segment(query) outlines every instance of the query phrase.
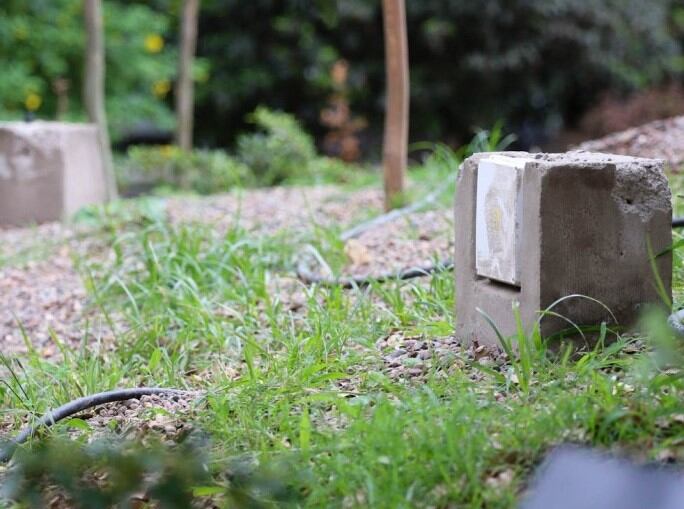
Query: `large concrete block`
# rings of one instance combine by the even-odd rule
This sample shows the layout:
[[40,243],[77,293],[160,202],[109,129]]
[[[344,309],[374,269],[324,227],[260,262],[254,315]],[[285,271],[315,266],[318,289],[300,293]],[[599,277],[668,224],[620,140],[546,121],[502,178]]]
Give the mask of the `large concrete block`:
[[0,225],[20,225],[58,220],[68,216],[84,205],[104,202],[106,198],[106,187],[96,126],[89,124],[72,124],[56,122],[0,122]]
[[[487,313],[506,337],[517,333],[513,307],[517,304],[524,327],[529,333],[539,319],[542,334],[547,337],[569,327],[568,321],[548,314],[540,318],[541,312],[563,297],[579,294],[599,300],[609,308],[621,326],[633,325],[643,304],[664,304],[659,294],[649,254],[649,242],[653,253],[665,251],[671,244],[671,195],[663,169],[664,161],[582,152],[559,154],[530,154],[519,152],[476,154],[463,163],[457,185],[455,220],[456,335],[465,341],[491,345],[497,342],[496,335],[478,309]],[[552,310],[580,325],[615,324],[609,311],[588,299],[572,298],[563,301]],[[670,253],[656,258],[655,264],[666,293],[671,294],[672,263]]]

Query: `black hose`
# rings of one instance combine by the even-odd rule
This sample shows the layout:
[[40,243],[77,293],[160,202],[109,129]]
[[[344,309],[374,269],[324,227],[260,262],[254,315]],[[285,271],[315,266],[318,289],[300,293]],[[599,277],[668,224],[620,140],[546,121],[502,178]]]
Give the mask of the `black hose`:
[[0,453],[0,464],[8,462],[12,458],[17,447],[36,434],[42,427],[49,427],[62,420],[84,410],[97,406],[108,403],[140,398],[147,395],[179,395],[190,394],[194,392],[177,389],[142,387],[140,388],[113,390],[82,397],[71,401],[53,410],[48,411],[45,415],[36,422],[27,426],[16,435]]
[[439,197],[449,186],[454,178],[449,178],[446,182],[431,193],[414,203],[391,211],[359,224],[347,230],[340,235],[340,240],[345,241],[358,237],[365,232],[373,228],[407,215],[411,213],[417,212],[421,209],[436,201]]
[[334,278],[330,278],[314,274],[304,262],[300,262],[297,267],[297,274],[300,279],[310,284],[319,284],[331,286],[340,286],[343,288],[366,287],[374,281],[379,283],[397,279],[402,280],[406,280],[430,275],[431,273],[445,271],[453,269],[453,262],[448,260],[437,263],[404,269],[397,272],[386,272],[371,276],[357,276]]
[[[390,280],[406,280],[419,277],[423,277],[435,272],[453,270],[453,263],[450,259],[425,266],[411,267],[394,272],[387,272],[371,276],[350,276],[337,278],[321,276],[314,273],[301,258],[296,267],[296,272],[299,279],[307,284],[319,284],[329,286],[340,286],[344,288],[362,287],[367,286],[372,282],[384,282]],[[393,210],[361,223],[341,233],[339,239],[344,242],[360,236],[367,231],[412,213],[417,212],[423,208],[435,202],[450,185],[457,175],[453,175],[435,190],[416,202],[401,208]]]

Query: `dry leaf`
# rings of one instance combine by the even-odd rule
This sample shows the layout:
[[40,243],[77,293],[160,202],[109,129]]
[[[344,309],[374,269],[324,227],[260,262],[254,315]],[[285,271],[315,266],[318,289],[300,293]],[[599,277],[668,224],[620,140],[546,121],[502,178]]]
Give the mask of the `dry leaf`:
[[355,239],[351,239],[346,242],[344,250],[345,253],[353,265],[368,265],[372,261],[372,257],[366,247],[362,243]]

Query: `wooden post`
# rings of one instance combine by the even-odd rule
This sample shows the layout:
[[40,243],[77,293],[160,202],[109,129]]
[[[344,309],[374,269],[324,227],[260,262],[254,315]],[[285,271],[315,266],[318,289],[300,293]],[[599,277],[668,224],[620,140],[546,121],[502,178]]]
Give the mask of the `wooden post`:
[[84,7],[84,13],[86,33],[86,59],[83,98],[89,120],[97,126],[101,148],[105,181],[107,188],[107,198],[111,200],[116,199],[118,195],[113,165],[111,147],[108,129],[105,105],[105,60],[104,29],[101,0],[85,0]]
[[198,13],[200,0],[184,0],[181,21],[181,37],[179,57],[179,69],[176,96],[176,113],[177,117],[176,138],[176,143],[182,150],[191,150],[193,145],[194,88],[192,71],[196,48],[198,25]]
[[386,107],[383,154],[385,200],[385,209],[388,210],[397,204],[396,200],[404,191],[405,186],[408,144],[409,112],[409,82],[408,49],[405,5],[404,0],[383,0],[383,9],[386,73]]

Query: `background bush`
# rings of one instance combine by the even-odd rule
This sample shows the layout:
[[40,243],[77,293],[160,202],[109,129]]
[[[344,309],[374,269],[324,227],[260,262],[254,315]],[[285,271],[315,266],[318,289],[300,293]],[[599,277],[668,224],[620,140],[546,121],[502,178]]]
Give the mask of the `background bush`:
[[227,154],[221,150],[195,150],[187,152],[174,146],[130,147],[126,158],[119,166],[119,180],[124,191],[135,193],[136,188],[163,187],[196,192],[203,194],[225,191],[235,186],[252,184],[254,179],[250,168]]
[[316,151],[312,137],[304,131],[294,117],[285,113],[272,111],[260,106],[249,118],[257,127],[259,131],[255,133],[242,135],[238,138],[237,147],[238,157],[253,171],[259,182],[265,185],[277,184],[294,177],[305,177],[311,174],[311,164],[316,156]]
[[118,160],[117,176],[124,194],[136,194],[154,187],[196,192],[202,194],[226,191],[233,187],[254,185],[267,186],[283,183],[348,182],[362,176],[361,167],[334,158],[322,157],[317,153],[312,137],[303,129],[292,115],[259,107],[249,117],[259,129],[257,133],[241,135],[238,141],[235,157],[223,150],[200,149],[187,152],[175,146],[134,146],[129,149],[126,156]]

